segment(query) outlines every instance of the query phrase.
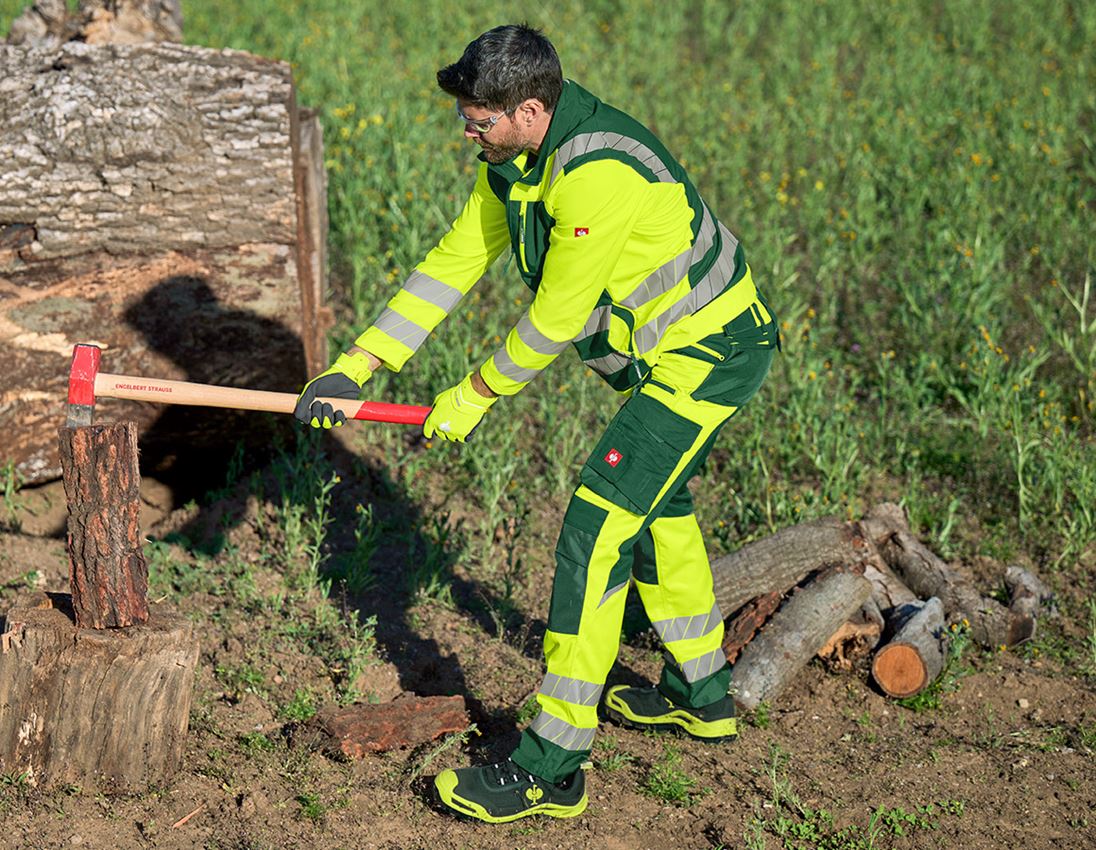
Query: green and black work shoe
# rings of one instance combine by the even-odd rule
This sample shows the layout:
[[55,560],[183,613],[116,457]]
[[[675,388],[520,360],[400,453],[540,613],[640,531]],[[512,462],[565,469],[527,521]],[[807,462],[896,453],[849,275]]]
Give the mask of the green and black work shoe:
[[489,765],[442,771],[435,779],[435,787],[440,803],[463,815],[492,823],[504,823],[537,814],[560,818],[574,817],[582,813],[588,805],[583,769],[578,770],[570,777],[558,783],[551,783],[531,775],[508,758],[502,762]]
[[633,728],[683,732],[694,738],[711,743],[727,741],[737,736],[734,699],[728,694],[717,702],[702,708],[691,708],[677,705],[667,698],[655,687],[644,688],[619,685],[608,689],[604,701],[604,707],[607,718],[619,724]]

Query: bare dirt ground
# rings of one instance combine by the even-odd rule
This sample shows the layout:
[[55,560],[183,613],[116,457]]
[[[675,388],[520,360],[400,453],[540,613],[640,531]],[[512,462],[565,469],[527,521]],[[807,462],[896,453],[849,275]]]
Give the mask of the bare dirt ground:
[[[430,800],[431,777],[441,769],[503,758],[514,744],[543,671],[539,652],[552,570],[547,556],[559,515],[555,506],[531,517],[522,545],[527,557],[522,579],[505,605],[459,563],[454,567],[450,596],[404,593],[408,549],[378,552],[371,585],[344,605],[303,595],[295,607],[274,608],[283,577],[264,549],[276,507],[239,489],[203,506],[172,510],[150,481],[146,528],[159,547],[152,570],[174,570],[153,587],[156,604],[174,605],[197,622],[202,646],[185,763],[174,784],[137,796],[114,796],[77,785],[43,792],[10,775],[0,777],[0,820],[5,848],[425,848],[668,850],[672,848],[969,848],[1096,848],[1096,680],[1081,671],[1091,657],[1084,611],[1086,576],[1047,575],[1062,596],[1063,617],[1046,625],[1037,644],[1008,651],[968,651],[956,686],[936,709],[913,712],[874,691],[863,668],[837,675],[813,663],[769,711],[745,718],[738,741],[720,746],[603,725],[588,773],[589,809],[574,820],[529,819],[501,827],[459,820],[437,811]],[[421,746],[343,763],[293,742],[303,689],[322,703],[330,693],[331,670],[305,615],[320,604],[377,618],[370,662],[355,685],[368,698],[383,702],[401,692],[464,695],[476,730]],[[67,589],[67,563],[62,539],[11,531],[0,536],[0,615],[38,591]],[[623,645],[611,682],[654,681],[660,654],[648,641]],[[401,510],[364,465],[351,492],[334,497],[334,515],[366,501],[382,513]],[[192,527],[197,513],[224,531],[222,553],[201,560],[168,535]],[[49,493],[26,494],[39,532],[47,531]]]

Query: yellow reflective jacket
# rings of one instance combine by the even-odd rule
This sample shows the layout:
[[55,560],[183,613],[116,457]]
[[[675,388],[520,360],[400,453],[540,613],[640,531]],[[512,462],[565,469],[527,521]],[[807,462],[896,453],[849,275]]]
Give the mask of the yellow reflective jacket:
[[489,387],[501,396],[518,392],[571,343],[582,359],[619,391],[643,381],[663,352],[678,349],[732,326],[737,345],[778,346],[776,321],[752,281],[739,240],[717,220],[683,171],[654,135],[636,121],[567,80],[538,155],[526,152],[503,164],[481,163],[474,191],[450,230],[428,254],[357,343],[397,372],[509,244],[524,282],[536,293],[530,307],[479,371]]

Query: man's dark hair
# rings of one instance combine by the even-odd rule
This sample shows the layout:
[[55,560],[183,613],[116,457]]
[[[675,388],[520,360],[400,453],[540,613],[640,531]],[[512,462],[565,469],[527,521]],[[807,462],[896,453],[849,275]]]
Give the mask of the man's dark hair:
[[438,85],[445,92],[470,104],[493,110],[512,110],[529,98],[539,99],[549,112],[553,111],[560,97],[563,82],[561,66],[553,45],[540,31],[524,24],[500,26],[485,32],[469,44],[458,61],[441,69],[437,74]]

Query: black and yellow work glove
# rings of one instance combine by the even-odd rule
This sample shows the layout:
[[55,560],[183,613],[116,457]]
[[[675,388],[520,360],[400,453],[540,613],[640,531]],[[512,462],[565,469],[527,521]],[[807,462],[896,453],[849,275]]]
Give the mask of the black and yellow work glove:
[[315,428],[329,429],[342,426],[347,418],[342,411],[335,410],[331,404],[317,400],[322,397],[358,399],[361,388],[372,375],[368,358],[362,351],[351,354],[342,353],[328,369],[307,383],[298,397],[294,413],[296,419]]
[[471,372],[461,383],[438,394],[434,400],[432,410],[423,425],[424,436],[428,438],[436,436],[443,440],[457,442],[466,442],[485,414],[497,399],[481,396],[472,385]]

